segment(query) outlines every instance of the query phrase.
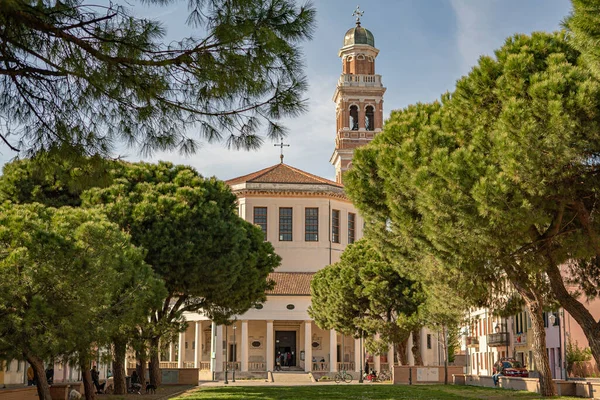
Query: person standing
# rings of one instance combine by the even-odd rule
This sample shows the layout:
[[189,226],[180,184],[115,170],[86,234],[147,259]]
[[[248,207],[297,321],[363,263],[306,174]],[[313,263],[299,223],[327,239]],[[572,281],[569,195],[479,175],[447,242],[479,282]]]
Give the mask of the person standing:
[[97,369],[96,365],[94,365],[91,370],[91,376],[92,380],[97,392],[99,392],[100,388],[99,377],[99,373]]
[[290,367],[292,362],[292,357],[291,352],[287,352],[286,356],[287,360],[287,366]]
[[35,374],[33,369],[31,365],[30,364],[27,370],[27,376],[28,386],[32,386],[35,385]]

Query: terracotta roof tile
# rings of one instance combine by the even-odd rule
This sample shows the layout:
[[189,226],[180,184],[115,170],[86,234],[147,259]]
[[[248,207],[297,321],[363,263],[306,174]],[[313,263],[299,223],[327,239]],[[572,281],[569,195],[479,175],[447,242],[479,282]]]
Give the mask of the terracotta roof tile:
[[310,295],[310,282],[314,274],[315,273],[299,272],[274,272],[269,274],[269,278],[275,282],[275,286],[273,290],[267,291],[267,295]]
[[309,184],[323,184],[343,188],[342,184],[311,174],[283,163],[279,163],[270,167],[257,171],[253,173],[238,177],[226,181],[227,184],[232,185],[249,182],[256,183],[286,183]]

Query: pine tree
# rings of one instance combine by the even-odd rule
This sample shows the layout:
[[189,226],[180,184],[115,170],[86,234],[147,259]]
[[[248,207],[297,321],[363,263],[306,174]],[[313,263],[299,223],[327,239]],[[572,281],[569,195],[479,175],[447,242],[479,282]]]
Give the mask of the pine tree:
[[[9,148],[30,154],[66,143],[79,146],[89,154],[108,154],[119,141],[138,148],[144,153],[173,148],[192,154],[201,141],[225,140],[229,147],[249,149],[258,147],[263,139],[257,134],[262,128],[270,138],[279,137],[286,132],[279,119],[296,115],[306,109],[302,96],[306,88],[299,45],[303,40],[310,39],[315,25],[315,9],[309,4],[297,8],[294,0],[189,0],[188,24],[199,33],[169,44],[163,43],[166,28],[159,22],[135,17],[119,2],[100,5],[79,0],[3,0],[0,10],[0,119],[5,125],[0,138]],[[171,6],[172,1],[150,0],[145,3]]]

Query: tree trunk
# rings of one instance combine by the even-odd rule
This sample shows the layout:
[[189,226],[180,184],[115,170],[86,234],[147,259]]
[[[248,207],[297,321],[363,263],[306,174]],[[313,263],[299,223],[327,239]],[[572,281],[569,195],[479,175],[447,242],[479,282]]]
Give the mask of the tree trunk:
[[46,378],[43,360],[36,356],[29,354],[25,354],[25,356],[30,365],[31,365],[34,372],[37,383],[37,390],[38,396],[40,400],[52,400],[49,389],[49,386]]
[[414,365],[417,366],[422,366],[423,362],[421,352],[420,327],[412,331],[413,344],[411,349],[414,359]]
[[81,372],[84,389],[85,396],[86,400],[96,400],[96,389],[94,385],[92,380],[90,368],[90,364],[89,360],[85,357],[80,357],[79,367]]
[[[569,293],[565,286],[560,270],[550,255],[549,258],[549,264],[546,270],[551,286],[552,292],[560,304],[575,320],[580,326],[586,338],[595,361],[596,365],[600,365],[600,323],[598,323],[588,309],[579,301]],[[561,325],[565,321],[560,321]]]
[[533,338],[532,349],[536,365],[536,368],[540,375],[539,379],[540,393],[543,396],[556,396],[556,391],[553,382],[546,347],[546,337],[543,316],[543,301],[540,294],[531,289],[526,289],[518,282],[513,284],[519,293],[523,298],[525,302],[531,318]]
[[395,353],[397,355],[400,365],[408,365],[408,342],[410,335],[409,336],[401,342],[396,344]]
[[125,380],[126,372],[125,366],[126,348],[126,342],[120,339],[116,339],[113,344],[114,350],[114,355],[112,364],[113,366],[114,394],[127,394],[126,379]]
[[160,363],[160,359],[159,338],[157,337],[150,340],[150,383],[158,387],[161,382]]
[[140,369],[138,372],[140,383],[144,388],[146,384],[147,359],[145,351],[143,351],[138,353],[138,358],[140,365]]

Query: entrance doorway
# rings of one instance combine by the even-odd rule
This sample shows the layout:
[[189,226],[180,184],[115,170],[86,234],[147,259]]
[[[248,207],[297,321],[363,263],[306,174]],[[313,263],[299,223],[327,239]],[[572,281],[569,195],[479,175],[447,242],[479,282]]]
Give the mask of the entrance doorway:
[[291,367],[296,366],[296,331],[275,331],[275,354],[280,362],[282,367]]

